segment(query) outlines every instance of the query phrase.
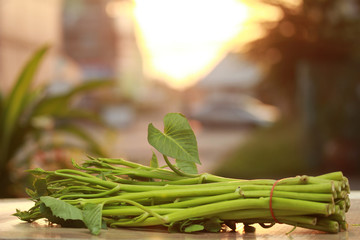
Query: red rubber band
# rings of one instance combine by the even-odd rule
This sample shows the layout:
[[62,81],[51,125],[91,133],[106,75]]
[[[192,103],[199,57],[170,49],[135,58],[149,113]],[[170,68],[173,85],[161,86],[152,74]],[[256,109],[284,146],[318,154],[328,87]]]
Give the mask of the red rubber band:
[[281,224],[276,218],[273,211],[272,206],[272,202],[273,192],[277,183],[282,179],[278,179],[280,180],[275,181],[273,185],[270,193],[269,206],[270,212],[272,217],[275,222]]

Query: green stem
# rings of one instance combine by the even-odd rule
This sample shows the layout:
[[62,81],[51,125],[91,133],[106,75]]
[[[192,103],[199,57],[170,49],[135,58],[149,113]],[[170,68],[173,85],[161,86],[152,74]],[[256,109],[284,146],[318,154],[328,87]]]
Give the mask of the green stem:
[[[104,209],[102,211],[103,216],[137,216],[143,214],[144,212],[143,210],[137,207],[127,206],[115,206],[117,207],[112,207]],[[148,207],[146,208],[160,215],[168,214],[176,211],[180,211],[183,209],[171,208],[160,208],[152,207]]]
[[[166,222],[166,219],[148,207],[146,207],[134,201],[127,199],[118,199],[115,201],[119,202],[123,202],[132,205],[151,215],[156,219],[161,222],[164,223]],[[121,226],[126,223],[124,223],[115,222],[110,225],[112,226]],[[141,223],[142,221],[141,222],[137,221],[129,221],[130,224],[132,222],[136,224],[138,223]],[[102,203],[105,205],[109,202],[115,202],[112,200],[110,201]],[[126,224],[128,224],[127,222]]]
[[[276,184],[275,190],[280,191],[296,192],[307,193],[334,193],[335,189],[333,183],[330,182],[328,183],[311,184],[305,185],[281,185],[277,186]],[[240,187],[243,191],[260,190],[271,190],[273,186],[253,185],[245,185]]]
[[336,221],[329,220],[321,221],[319,219],[316,225],[305,224],[299,223],[298,226],[300,227],[317,230],[323,231],[331,233],[337,233],[340,231],[340,227],[338,222]]
[[[222,212],[256,208],[259,209],[269,209],[269,198],[260,198],[258,199],[246,199],[232,200],[223,202],[208,204],[184,210],[180,212],[172,213],[166,216],[169,223],[170,222],[177,221],[193,217],[198,217],[215,214],[218,214]],[[329,204],[298,200],[279,198],[274,197],[272,200],[272,206],[274,210],[280,209],[287,210],[295,211],[301,209],[305,211],[312,211],[313,213],[326,214],[330,214]]]
[[73,174],[79,175],[85,177],[98,179],[98,178],[90,174],[76,170],[70,169],[58,169],[60,170],[56,170],[55,173],[56,174],[58,173]]
[[189,174],[182,172],[173,165],[169,160],[167,156],[163,154],[163,157],[166,163],[172,171],[179,175],[180,176],[188,177],[192,178],[195,177],[199,177],[199,175],[197,174]]
[[338,172],[334,172],[321,175],[317,176],[317,178],[326,179],[333,180],[342,181],[344,176],[343,177],[343,173],[340,171],[336,171]]
[[[281,223],[292,225],[302,224],[315,225],[317,221],[317,219],[316,217],[304,216],[284,216],[282,217],[277,217],[277,220]],[[271,217],[263,217],[259,218],[251,218],[243,220],[242,219],[242,223],[248,224],[257,223],[275,223],[274,219]]]
[[113,188],[117,186],[119,184],[113,182],[105,181],[95,177],[86,177],[69,174],[59,172],[59,170],[57,170],[53,173],[57,176],[63,177],[65,178],[69,178],[84,182],[93,184],[102,186],[108,188]]
[[92,194],[78,194],[64,195],[60,197],[60,199],[69,198],[94,198],[103,197],[107,195],[111,195],[112,194],[120,191],[120,185],[118,185],[112,189],[100,193]]
[[[221,202],[213,203],[195,207],[184,209],[181,211],[177,211],[163,216],[167,223],[179,221],[191,218],[209,216],[217,216],[217,214],[221,214],[223,212],[228,212],[240,210],[251,209],[269,209],[269,198],[260,198],[258,199],[246,199],[232,200]],[[286,199],[278,198],[273,198],[273,209],[276,210],[278,209],[292,211],[296,211],[300,209],[304,211],[310,211],[314,214],[318,213],[319,214],[329,215],[331,213],[330,209],[329,204],[305,201],[301,200]],[[141,223],[132,224],[128,226],[152,226],[162,224],[158,219],[154,218],[149,218]]]
[[[258,218],[272,218],[271,212],[267,209],[245,209],[243,210],[239,210],[227,212],[223,212],[219,214],[215,215],[218,217],[223,220],[233,220]],[[280,217],[295,216],[299,216],[313,214],[313,212],[311,211],[305,211],[301,209],[295,210],[286,210],[278,209],[274,211],[274,216],[275,214],[276,218]]]
[[105,201],[109,202],[113,201],[117,202],[117,199],[132,199],[130,200],[141,199],[155,198],[162,199],[169,199],[183,197],[211,196],[216,195],[233,192],[238,188],[235,186],[221,186],[219,187],[215,187],[211,189],[188,189],[184,188],[183,190],[173,189],[169,189],[149,191],[143,192],[129,193],[125,193],[119,196],[105,198],[87,199],[82,200],[91,203],[101,203]]
[[[297,192],[277,191],[279,189],[277,189],[273,191],[273,196],[276,197],[288,198],[293,199],[306,200],[320,202],[325,202],[334,203],[334,198],[332,194],[328,193],[314,193],[300,192],[302,193]],[[247,191],[243,190],[241,193],[242,196],[246,198],[254,198],[265,197],[269,197],[270,193],[270,191],[266,190],[261,190]],[[242,189],[242,187],[239,188]]]
[[84,170],[91,173],[105,173],[109,172],[113,175],[124,175],[140,177],[145,178],[150,178],[168,180],[173,180],[171,181],[177,180],[184,179],[183,177],[179,176],[174,173],[170,171],[165,171],[157,169],[150,170],[152,171],[142,169],[126,168],[107,169],[97,168],[85,168]]
[[115,182],[124,184],[141,185],[159,186],[172,185],[193,185],[205,183],[206,179],[203,175],[198,176],[200,177],[192,178],[183,178],[179,180],[161,181],[141,181],[125,179],[112,175],[105,176]]
[[[66,178],[71,178],[80,181],[93,184],[95,185],[99,185],[108,188],[113,188],[120,184],[118,183],[107,181],[94,177],[86,177],[75,175],[58,172],[58,170],[54,171],[55,175],[60,176]],[[123,191],[138,192],[151,191],[155,190],[164,189],[164,187],[160,186],[145,186],[137,185],[125,184],[121,184],[120,183],[121,189]]]
[[121,165],[126,167],[121,167],[110,165],[106,168],[103,169],[99,168],[86,168],[80,167],[84,170],[89,171],[97,171],[110,172],[114,174],[123,175],[132,175],[141,177],[161,179],[168,180],[178,180],[184,178],[180,176],[171,171],[164,169],[154,168],[135,163],[127,161],[123,159],[113,159],[103,158],[99,158],[95,161],[99,161],[101,164],[105,164],[102,162]]
[[128,161],[121,158],[97,158],[97,160],[102,161],[108,163],[120,165],[125,166],[132,168],[148,170],[153,168],[145,166],[144,165]]
[[227,193],[213,196],[205,197],[201,197],[189,200],[172,203],[157,205],[157,207],[162,208],[162,207],[177,208],[184,208],[202,205],[217,202],[231,200],[240,198],[240,196],[238,192],[233,192],[231,193]]

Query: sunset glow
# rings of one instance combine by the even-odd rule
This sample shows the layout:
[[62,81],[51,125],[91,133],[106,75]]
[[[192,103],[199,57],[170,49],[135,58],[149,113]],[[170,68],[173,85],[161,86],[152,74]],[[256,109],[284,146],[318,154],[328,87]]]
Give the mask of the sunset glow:
[[[258,36],[260,32],[253,29],[249,32],[251,20],[264,18],[269,12],[255,11],[241,1],[231,0],[135,0],[134,14],[136,23],[138,27],[137,35],[139,46],[142,52],[144,59],[145,72],[153,78],[166,80],[172,86],[178,88],[184,88],[196,82],[200,77],[205,75],[228,51],[233,49],[243,43]],[[270,12],[271,16],[278,17],[278,13]]]

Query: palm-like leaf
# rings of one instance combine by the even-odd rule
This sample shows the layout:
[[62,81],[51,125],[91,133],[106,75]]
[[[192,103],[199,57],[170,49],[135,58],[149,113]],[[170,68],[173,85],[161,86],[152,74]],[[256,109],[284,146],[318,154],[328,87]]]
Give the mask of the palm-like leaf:
[[36,52],[25,66],[19,76],[9,96],[3,100],[3,109],[1,118],[2,118],[0,129],[2,133],[0,137],[0,167],[3,167],[10,158],[9,154],[10,143],[14,140],[12,139],[14,130],[19,121],[20,116],[22,112],[28,103],[26,101],[29,94],[29,90],[38,67],[44,55],[48,49],[47,45],[46,47],[43,47]]
[[[43,150],[41,143],[51,135],[58,135],[65,136],[64,139],[73,138],[77,140],[77,144],[68,144],[66,141],[62,144],[58,145],[52,137],[46,147],[54,147],[64,150],[76,147],[83,150],[88,153],[100,156],[106,156],[100,145],[84,128],[80,128],[75,124],[79,121],[87,120],[102,127],[106,125],[99,116],[90,110],[80,109],[72,106],[72,101],[78,96],[88,92],[102,88],[111,86],[114,82],[100,79],[86,82],[75,87],[70,91],[64,94],[55,96],[49,96],[43,93],[46,86],[39,87],[33,90],[31,87],[37,69],[49,47],[42,47],[33,55],[24,67],[16,81],[8,96],[0,95],[0,183],[9,185],[9,171],[6,164],[12,159],[17,158],[17,164],[22,163],[28,164],[28,161],[32,159],[31,154],[35,153],[39,150]],[[26,155],[24,158],[18,159],[20,150],[24,150],[24,146],[29,146],[29,139],[36,143],[32,149],[21,155]],[[50,120],[50,128],[34,124],[36,120],[44,118]],[[6,197],[6,190],[0,188],[0,197]]]
[[77,126],[68,124],[70,125],[56,127],[56,132],[58,133],[62,133],[66,135],[75,137],[75,138],[80,140],[87,145],[86,146],[84,150],[84,151],[93,153],[94,154],[101,157],[106,156],[106,154],[97,141],[95,141],[93,136],[92,136],[85,130]]
[[78,85],[68,92],[60,95],[52,96],[47,96],[40,101],[34,110],[33,116],[40,115],[47,115],[58,116],[62,117],[68,113],[70,109],[71,102],[75,97],[88,92],[100,89],[100,88],[109,87],[113,85],[113,81],[105,80],[99,80],[86,82]]

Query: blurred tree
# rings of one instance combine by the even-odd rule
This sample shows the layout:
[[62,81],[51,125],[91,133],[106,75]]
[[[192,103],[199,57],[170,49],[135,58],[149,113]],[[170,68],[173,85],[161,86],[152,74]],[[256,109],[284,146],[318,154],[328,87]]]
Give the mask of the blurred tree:
[[320,167],[321,160],[326,160],[326,165],[346,171],[360,168],[360,89],[359,81],[360,77],[360,17],[360,0],[304,0],[297,6],[291,6],[283,1],[273,0],[261,0],[264,4],[269,4],[282,10],[283,16],[277,23],[262,23],[266,33],[263,37],[252,42],[247,47],[247,55],[261,64],[265,71],[264,77],[257,89],[259,97],[264,101],[279,106],[284,118],[291,119],[301,118],[306,136],[304,142],[308,153],[307,158],[313,167]]

